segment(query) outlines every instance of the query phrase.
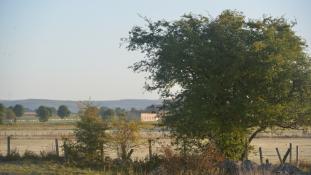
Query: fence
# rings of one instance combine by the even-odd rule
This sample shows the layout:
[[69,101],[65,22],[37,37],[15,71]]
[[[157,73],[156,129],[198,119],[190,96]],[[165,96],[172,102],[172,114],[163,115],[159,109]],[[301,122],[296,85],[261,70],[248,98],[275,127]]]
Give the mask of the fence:
[[[47,130],[38,132],[34,130],[32,131],[12,131],[12,130],[0,132],[0,152],[2,155],[6,155],[9,148],[11,152],[12,150],[16,150],[22,154],[27,150],[40,154],[41,151],[50,152],[58,152],[59,155],[63,155],[62,145],[63,145],[62,137],[74,139],[72,130],[62,129],[64,130]],[[311,162],[311,138],[255,138],[252,145],[254,147],[253,152],[249,155],[249,159],[258,163],[265,162],[268,158],[268,162],[276,164],[281,162],[286,154],[287,154],[285,161],[295,163],[296,160]],[[159,154],[163,145],[170,145],[171,140],[166,136],[162,134],[154,134],[153,138],[148,138],[151,134],[146,132],[144,138],[143,137],[144,144],[136,148],[133,155],[133,158],[138,159],[142,159],[149,156],[150,153],[154,153]],[[106,150],[108,156],[113,158],[117,156],[116,150]],[[7,136],[11,136],[9,140]],[[291,151],[288,153],[289,147]]]

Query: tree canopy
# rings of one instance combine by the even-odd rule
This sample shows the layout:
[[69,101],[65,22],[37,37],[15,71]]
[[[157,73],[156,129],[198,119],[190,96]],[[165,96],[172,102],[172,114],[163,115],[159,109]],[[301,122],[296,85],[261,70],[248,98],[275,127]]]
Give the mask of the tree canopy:
[[23,106],[19,104],[16,104],[13,108],[13,110],[15,114],[17,117],[21,117],[24,113],[24,111],[25,111]]
[[40,122],[44,122],[48,121],[48,119],[52,114],[51,109],[49,107],[41,106],[36,110],[36,111],[38,118],[39,116],[39,120]]
[[57,111],[57,115],[62,118],[70,116],[71,113],[67,106],[63,105],[59,106],[59,107]]
[[297,128],[306,124],[310,124],[310,103],[311,69],[310,58],[306,51],[306,45],[304,40],[296,34],[292,27],[296,24],[283,18],[265,17],[261,19],[247,19],[241,12],[226,10],[215,18],[211,18],[199,15],[185,15],[175,21],[168,21],[164,20],[153,22],[147,19],[147,27],[134,26],[129,33],[129,37],[124,40],[127,44],[127,49],[131,51],[140,51],[147,57],[131,66],[135,72],[148,72],[146,90],[158,90],[164,99],[168,99],[166,106],[167,114],[163,121],[177,138],[210,139],[228,158],[235,159],[243,158],[252,139],[260,132],[270,127]]

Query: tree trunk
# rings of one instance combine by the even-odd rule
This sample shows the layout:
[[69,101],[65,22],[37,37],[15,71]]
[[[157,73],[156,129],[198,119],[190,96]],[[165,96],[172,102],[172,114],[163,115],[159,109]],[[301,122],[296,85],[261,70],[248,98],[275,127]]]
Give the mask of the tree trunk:
[[248,158],[248,150],[249,152],[248,148],[251,142],[256,136],[258,133],[266,129],[264,128],[266,127],[261,127],[259,128],[253,132],[249,138],[247,139],[246,139],[244,147],[244,150],[242,154],[240,159],[243,161],[243,160],[247,160]]
[[121,158],[122,160],[126,160],[127,158],[126,145],[122,144],[121,145]]

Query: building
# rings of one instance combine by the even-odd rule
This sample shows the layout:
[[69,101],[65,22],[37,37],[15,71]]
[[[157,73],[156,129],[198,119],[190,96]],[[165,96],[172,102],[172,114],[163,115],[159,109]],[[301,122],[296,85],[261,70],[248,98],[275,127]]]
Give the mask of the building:
[[145,112],[143,113],[141,113],[141,122],[145,122],[158,121],[159,119],[159,117],[157,113],[153,113]]

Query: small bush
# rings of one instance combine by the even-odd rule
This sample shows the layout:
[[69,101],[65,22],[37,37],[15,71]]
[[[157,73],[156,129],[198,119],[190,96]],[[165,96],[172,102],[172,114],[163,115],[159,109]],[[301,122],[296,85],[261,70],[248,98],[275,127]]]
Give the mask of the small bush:
[[40,151],[40,155],[41,159],[46,160],[52,160],[56,161],[60,159],[59,158],[54,151],[50,151],[48,152],[44,151]]
[[12,149],[14,150],[11,150],[10,155],[6,157],[6,160],[12,161],[19,160],[21,157],[19,153],[16,149]]
[[24,159],[36,160],[40,158],[41,157],[34,152],[29,150],[26,150],[23,156],[23,160]]

